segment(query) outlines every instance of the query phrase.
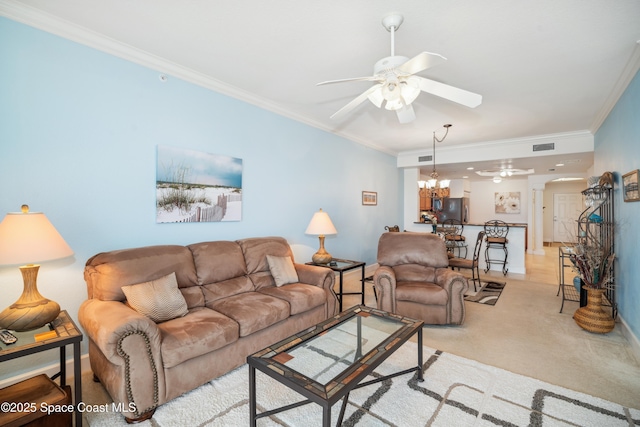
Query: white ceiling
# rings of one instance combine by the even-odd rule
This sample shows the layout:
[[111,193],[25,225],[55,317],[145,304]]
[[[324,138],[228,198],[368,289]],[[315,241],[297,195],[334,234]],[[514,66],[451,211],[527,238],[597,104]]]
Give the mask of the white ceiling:
[[[146,65],[168,75],[183,78],[391,154],[431,148],[432,133],[448,122],[454,125],[443,145],[451,146],[583,131],[595,132],[621,91],[620,82],[637,71],[640,31],[640,0],[545,0],[525,1],[503,0],[400,0],[348,0],[300,1],[288,0],[185,1],[171,0],[0,0],[0,14]],[[409,124],[399,124],[395,113],[377,108],[367,100],[342,121],[332,121],[328,117],[369,87],[372,83],[358,82],[316,86],[319,81],[372,75],[374,62],[390,54],[390,35],[381,24],[382,18],[392,12],[402,13],[404,20],[395,37],[395,54],[411,57],[425,50],[447,56],[448,61],[419,75],[483,95],[483,103],[473,110],[423,92],[413,104],[417,119]],[[588,155],[580,161],[585,172],[592,162]],[[457,164],[457,176],[467,164]],[[553,164],[561,159],[547,159]]]

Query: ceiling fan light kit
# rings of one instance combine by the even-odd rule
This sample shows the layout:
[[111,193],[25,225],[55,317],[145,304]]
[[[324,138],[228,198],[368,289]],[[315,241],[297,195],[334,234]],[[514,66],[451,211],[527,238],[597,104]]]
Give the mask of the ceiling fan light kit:
[[391,55],[375,62],[373,76],[326,81],[318,83],[319,85],[357,81],[370,81],[376,83],[332,115],[331,119],[340,119],[350,112],[367,99],[380,109],[384,103],[385,110],[395,111],[400,123],[407,123],[416,119],[412,104],[417,98],[421,91],[473,108],[481,104],[482,96],[474,93],[415,75],[417,73],[444,62],[446,58],[438,54],[427,52],[423,52],[410,59],[404,56],[395,55],[394,40],[395,32],[403,22],[403,16],[395,13],[387,15],[382,21],[382,25],[391,33]]

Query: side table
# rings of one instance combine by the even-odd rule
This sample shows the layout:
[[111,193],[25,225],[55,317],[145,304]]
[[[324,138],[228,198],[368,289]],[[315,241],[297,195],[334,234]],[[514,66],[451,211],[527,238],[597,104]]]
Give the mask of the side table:
[[[61,388],[66,387],[66,346],[72,344],[73,348],[74,370],[74,396],[73,403],[75,407],[75,423],[77,427],[82,426],[82,413],[77,410],[82,398],[81,385],[81,367],[80,346],[83,336],[66,311],[62,310],[56,319],[46,326],[32,331],[13,333],[19,340],[15,343],[10,345],[0,344],[0,363],[6,361],[56,348],[60,349],[60,371],[52,376],[53,380],[59,378]],[[55,336],[39,341],[35,341],[35,335],[44,332],[55,331]]]
[[[361,305],[365,305],[365,267],[366,263],[364,262],[334,258],[331,260],[337,264],[333,266],[329,264],[319,264],[311,262],[307,262],[306,264],[329,268],[334,271],[339,273],[339,292],[335,293],[339,301],[339,311],[343,312],[343,295],[361,295]],[[355,269],[361,268],[361,292],[343,292],[343,276],[344,272]]]

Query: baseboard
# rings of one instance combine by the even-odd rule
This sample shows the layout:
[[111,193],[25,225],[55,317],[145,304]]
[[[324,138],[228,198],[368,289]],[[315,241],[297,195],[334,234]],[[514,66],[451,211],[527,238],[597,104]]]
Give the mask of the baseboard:
[[[24,380],[28,379],[41,374],[45,374],[51,377],[60,371],[60,367],[59,363],[54,363],[49,365],[5,379],[0,380],[0,389]],[[74,364],[73,359],[67,359],[66,364],[67,384],[73,386],[74,380]],[[84,373],[91,370],[88,354],[83,354],[81,357],[81,372]]]
[[640,339],[636,336],[635,336],[622,316],[618,315],[618,318],[620,322],[622,334],[626,337],[630,345],[631,351],[635,357],[637,362],[640,364]]

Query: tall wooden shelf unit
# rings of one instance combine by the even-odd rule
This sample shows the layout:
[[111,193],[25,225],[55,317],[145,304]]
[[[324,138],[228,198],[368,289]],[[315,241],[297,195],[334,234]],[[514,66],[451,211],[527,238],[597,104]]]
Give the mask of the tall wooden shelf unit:
[[[605,252],[614,253],[614,212],[613,189],[608,186],[595,185],[581,192],[584,196],[587,207],[580,215],[578,221],[578,243],[587,247],[601,246]],[[602,302],[611,307],[611,316],[615,319],[617,315],[617,304],[615,300],[615,276],[614,261],[609,268],[610,282],[606,289],[605,295],[606,301]],[[583,299],[581,296],[581,306]]]

